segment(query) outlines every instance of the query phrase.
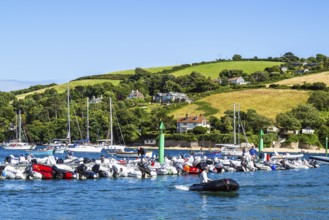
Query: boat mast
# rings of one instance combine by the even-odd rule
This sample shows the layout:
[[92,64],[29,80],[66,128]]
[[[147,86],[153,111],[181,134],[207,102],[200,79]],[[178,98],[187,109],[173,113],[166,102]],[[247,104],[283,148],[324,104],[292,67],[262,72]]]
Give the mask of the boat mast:
[[89,97],[87,97],[87,132],[86,137],[88,143],[89,141]]
[[68,130],[67,137],[69,145],[71,143],[71,139],[70,128],[71,127],[70,124],[70,97],[69,84],[67,87],[67,110],[68,116],[67,114],[68,122]]
[[233,120],[234,134],[234,145],[236,145],[236,103],[234,103],[234,113]]
[[15,139],[18,140],[18,115],[16,111],[15,124]]
[[19,110],[19,121],[18,136],[18,140],[20,143],[22,139],[21,138],[21,110]]
[[112,113],[112,100],[110,97],[110,130],[111,128],[110,133],[110,141],[112,147],[113,145],[113,128]]

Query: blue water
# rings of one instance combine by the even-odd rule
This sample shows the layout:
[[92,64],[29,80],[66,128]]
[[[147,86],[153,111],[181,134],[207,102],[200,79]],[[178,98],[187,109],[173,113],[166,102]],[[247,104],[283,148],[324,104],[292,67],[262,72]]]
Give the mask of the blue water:
[[[174,176],[159,176],[155,178],[138,179],[134,178],[101,179],[95,180],[6,180],[0,181],[0,219],[212,219],[328,219],[329,205],[329,166],[323,164],[319,169],[275,171],[260,171],[248,173],[226,173],[218,174],[210,173],[209,177],[213,179],[226,178],[232,178],[240,184],[240,190],[236,193],[227,194],[223,193],[204,193],[187,191],[188,186],[199,181],[198,175]],[[0,150],[0,162],[8,155],[9,151]],[[90,154],[91,157],[97,158],[101,154]],[[166,151],[167,154],[174,154],[178,151]]]

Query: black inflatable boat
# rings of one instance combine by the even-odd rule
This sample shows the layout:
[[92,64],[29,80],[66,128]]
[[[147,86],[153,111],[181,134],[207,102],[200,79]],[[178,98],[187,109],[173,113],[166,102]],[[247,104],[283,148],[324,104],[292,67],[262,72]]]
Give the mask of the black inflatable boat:
[[239,185],[235,180],[229,179],[218,179],[220,180],[215,180],[207,182],[207,183],[194,184],[188,189],[191,191],[202,191],[221,192],[233,192],[238,190],[239,189]]

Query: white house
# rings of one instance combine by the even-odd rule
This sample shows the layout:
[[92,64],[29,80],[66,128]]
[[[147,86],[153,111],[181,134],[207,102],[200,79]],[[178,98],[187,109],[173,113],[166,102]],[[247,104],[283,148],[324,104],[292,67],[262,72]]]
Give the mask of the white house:
[[279,132],[279,128],[278,128],[275,126],[269,126],[267,129],[267,133],[278,133]]
[[240,85],[245,84],[246,84],[245,80],[241,77],[236,77],[228,79],[229,83],[234,84]]
[[193,130],[195,127],[199,126],[204,127],[208,129],[209,132],[210,128],[210,125],[205,116],[201,115],[201,114],[198,116],[189,116],[187,113],[186,116],[182,118],[179,118],[176,123],[177,123],[177,132],[181,133],[185,133],[189,130]]
[[89,100],[90,105],[91,104],[95,104],[101,102],[103,98],[102,95],[101,96],[96,98],[95,96],[91,97],[93,98]]
[[314,134],[314,129],[310,128],[311,127],[307,127],[303,129],[302,130],[302,134]]
[[144,95],[138,90],[132,90],[130,94],[129,94],[127,98],[129,99],[138,98],[144,99]]

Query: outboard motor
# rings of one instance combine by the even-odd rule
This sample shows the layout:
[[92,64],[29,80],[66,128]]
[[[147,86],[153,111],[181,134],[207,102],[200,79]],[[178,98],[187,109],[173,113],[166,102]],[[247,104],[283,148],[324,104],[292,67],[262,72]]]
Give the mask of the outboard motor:
[[84,177],[88,179],[95,179],[99,176],[96,173],[90,170],[87,170],[87,166],[83,164],[82,164],[77,167],[77,171],[79,174],[81,179],[81,176],[83,180],[83,176]]
[[55,179],[63,179],[63,173],[61,172],[60,171],[57,166],[53,165],[52,167],[54,180]]
[[6,156],[5,160],[3,161],[6,163],[11,163],[11,159],[13,159],[9,156]]
[[176,168],[179,174],[183,174],[187,172],[184,171],[184,169],[182,164],[178,162],[174,162],[173,166]]
[[151,171],[147,165],[146,163],[138,162],[138,169],[142,172],[142,176],[144,179],[145,175],[146,174],[151,175]]
[[83,161],[83,163],[87,164],[88,163],[92,162],[92,160],[88,158],[85,157]]

